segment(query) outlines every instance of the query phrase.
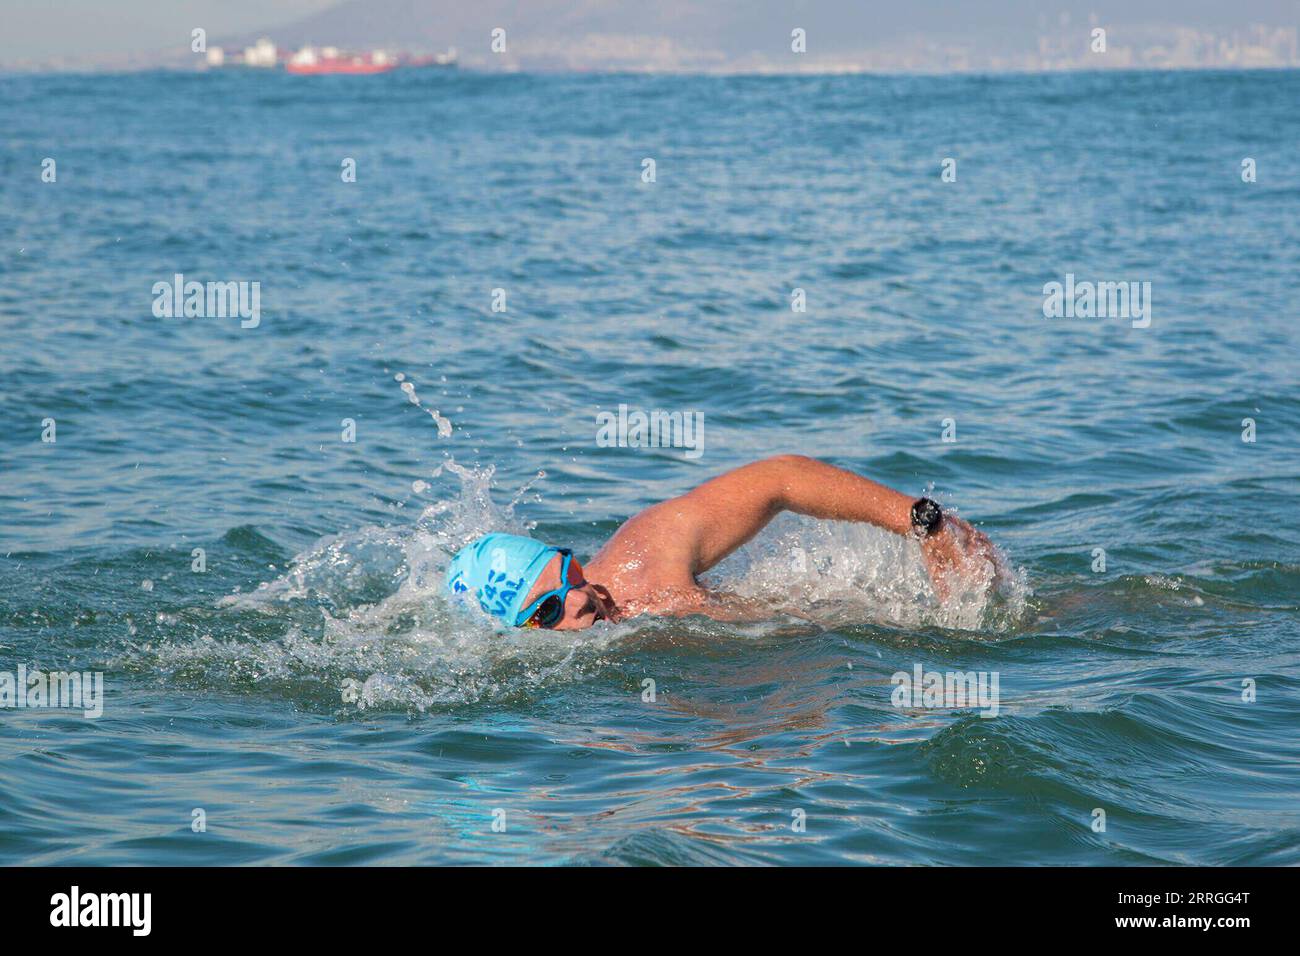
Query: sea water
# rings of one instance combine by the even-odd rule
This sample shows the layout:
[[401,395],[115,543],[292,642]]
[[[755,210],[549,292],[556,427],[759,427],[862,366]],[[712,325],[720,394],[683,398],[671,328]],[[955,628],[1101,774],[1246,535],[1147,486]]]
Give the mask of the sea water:
[[[1300,548],[1296,294],[1300,260],[1300,73],[1274,72],[928,77],[495,76],[411,71],[360,78],[231,73],[0,76],[0,672],[103,674],[102,715],[72,707],[0,706],[0,863],[151,864],[327,863],[1292,864],[1300,862]],[[865,527],[782,517],[708,580],[771,610],[755,624],[645,618],[577,633],[497,632],[445,603],[441,575],[452,550],[487,529],[534,534],[588,556],[630,514],[743,462],[784,451],[817,456],[955,509],[996,541],[1010,574],[936,603],[914,544]],[[701,454],[667,441],[600,441],[600,427],[623,408],[699,422]],[[1102,282],[1139,284],[1144,325],[1105,308]],[[209,287],[258,290],[258,321],[207,304]],[[1091,307],[1055,310],[1051,283],[1099,289]]]

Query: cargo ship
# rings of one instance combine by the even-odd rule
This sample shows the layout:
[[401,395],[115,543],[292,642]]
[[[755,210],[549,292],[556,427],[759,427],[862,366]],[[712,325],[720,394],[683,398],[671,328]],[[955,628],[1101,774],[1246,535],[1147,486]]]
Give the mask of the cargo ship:
[[288,58],[284,67],[287,73],[306,75],[333,74],[375,74],[387,72],[399,67],[456,66],[455,50],[429,57],[396,57],[383,50],[357,54],[343,52],[335,47],[323,47],[318,50],[311,46],[305,46]]

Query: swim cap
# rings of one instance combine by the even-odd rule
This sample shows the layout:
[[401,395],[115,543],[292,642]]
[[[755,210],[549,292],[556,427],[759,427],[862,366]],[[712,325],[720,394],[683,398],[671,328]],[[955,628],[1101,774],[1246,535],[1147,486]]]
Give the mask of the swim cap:
[[534,584],[557,550],[527,537],[501,533],[490,533],[467,545],[456,554],[447,568],[446,584],[453,595],[468,594],[476,598],[482,610],[502,620],[510,626],[519,626],[518,617]]

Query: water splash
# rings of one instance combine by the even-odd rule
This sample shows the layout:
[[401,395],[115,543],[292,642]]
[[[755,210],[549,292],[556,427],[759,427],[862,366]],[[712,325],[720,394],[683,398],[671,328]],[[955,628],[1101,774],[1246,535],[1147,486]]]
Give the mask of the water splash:
[[947,599],[941,602],[936,596],[916,542],[860,523],[818,521],[787,513],[777,518],[758,536],[706,577],[707,584],[831,627],[880,622],[904,626],[932,626],[968,630],[1005,630],[1024,617],[1031,592],[1022,569],[1014,569],[998,551],[999,566],[982,567],[977,575],[955,582]]
[[[430,477],[453,476],[457,486],[425,509],[410,527],[367,527],[354,532],[327,537],[294,558],[288,570],[249,593],[230,594],[218,602],[218,610],[241,622],[230,635],[167,644],[157,650],[161,668],[181,678],[200,671],[205,679],[298,691],[303,683],[316,686],[321,700],[337,707],[417,709],[514,699],[551,684],[579,680],[606,664],[602,654],[630,628],[607,626],[586,632],[496,631],[484,617],[447,601],[444,584],[446,563],[460,547],[489,530],[526,534],[530,526],[515,515],[515,506],[543,474],[527,481],[505,505],[497,505],[491,495],[494,467],[468,468],[449,458]],[[281,634],[269,640],[258,619],[280,624]]]
[[404,373],[399,372],[394,375],[394,379],[400,383],[400,388],[407,397],[408,401],[429,414],[436,424],[439,438],[451,438],[453,426],[448,418],[441,416],[438,410],[426,407],[418,396],[414,383],[408,380]]

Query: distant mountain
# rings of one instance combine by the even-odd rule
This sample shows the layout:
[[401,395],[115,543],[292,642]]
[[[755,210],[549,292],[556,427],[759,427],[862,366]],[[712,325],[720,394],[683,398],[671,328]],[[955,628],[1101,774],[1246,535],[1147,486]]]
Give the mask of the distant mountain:
[[[806,3],[798,14],[787,0],[715,1],[661,0],[475,0],[347,0],[335,7],[275,29],[271,37],[283,47],[309,43],[357,46],[397,46],[431,52],[456,46],[464,63],[484,68],[627,66],[633,68],[673,68],[713,66],[750,57],[775,60],[790,55],[790,30],[799,26],[818,38],[813,47],[828,52],[864,48],[879,39],[882,29],[896,29],[907,21],[882,4],[880,11],[869,12],[857,3]],[[496,55],[489,46],[494,28],[506,30],[506,52]],[[235,38],[240,44],[252,41],[254,34]]]
[[[1002,0],[996,4],[951,0],[526,0],[347,0],[337,6],[266,32],[283,48],[309,43],[361,48],[377,46],[432,53],[456,47],[463,65],[483,69],[769,70],[1058,68],[1073,65],[1144,65],[1142,49],[1170,50],[1180,30],[1194,35],[1184,56],[1214,59],[1220,38],[1197,31],[1246,31],[1241,11],[1219,0],[1103,0],[1055,5],[1038,0]],[[1292,0],[1253,0],[1249,20],[1295,25],[1297,4]],[[1088,59],[1087,43],[1091,24],[1112,27],[1111,44],[1130,51],[1107,62]],[[506,52],[494,55],[489,46],[494,27],[506,30]],[[791,52],[791,30],[806,30],[807,53]],[[1114,31],[1119,24],[1148,24],[1139,31]],[[232,45],[248,44],[258,33],[231,38]]]

